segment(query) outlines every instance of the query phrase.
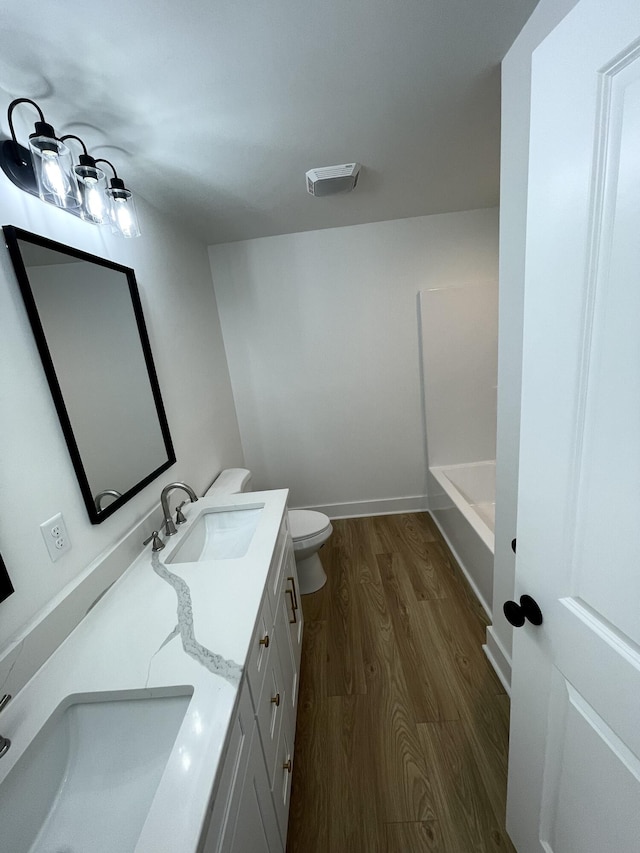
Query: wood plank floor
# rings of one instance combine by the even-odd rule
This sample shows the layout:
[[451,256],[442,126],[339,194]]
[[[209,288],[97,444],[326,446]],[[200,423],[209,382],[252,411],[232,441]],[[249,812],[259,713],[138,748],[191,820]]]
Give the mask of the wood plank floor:
[[509,701],[482,651],[487,620],[428,513],[333,521],[334,533],[321,554],[329,579],[322,591],[302,597],[305,626],[287,853],[477,853],[514,850],[504,829]]

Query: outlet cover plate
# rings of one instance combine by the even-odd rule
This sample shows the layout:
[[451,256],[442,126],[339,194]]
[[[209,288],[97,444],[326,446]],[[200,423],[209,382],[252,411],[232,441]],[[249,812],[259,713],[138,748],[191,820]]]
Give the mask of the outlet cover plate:
[[53,562],[57,560],[71,549],[71,544],[62,514],[60,512],[39,526],[50,557]]

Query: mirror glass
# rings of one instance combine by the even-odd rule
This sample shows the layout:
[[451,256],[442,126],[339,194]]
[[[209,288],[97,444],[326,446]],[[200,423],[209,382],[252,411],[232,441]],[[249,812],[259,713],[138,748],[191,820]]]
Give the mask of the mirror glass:
[[24,301],[88,513],[93,524],[104,520],[176,460],[165,415],[133,270],[10,226],[3,227],[5,235]]

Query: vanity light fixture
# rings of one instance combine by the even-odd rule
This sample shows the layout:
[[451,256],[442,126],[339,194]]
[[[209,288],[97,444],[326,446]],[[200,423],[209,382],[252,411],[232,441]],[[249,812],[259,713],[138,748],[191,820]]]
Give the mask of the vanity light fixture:
[[78,164],[73,169],[80,193],[81,201],[80,215],[86,221],[100,225],[104,224],[108,218],[108,202],[106,194],[106,173],[97,167],[95,158],[89,155],[85,143],[77,136],[70,133],[60,138],[61,143],[69,139],[73,139],[79,142],[84,152],[80,155]]
[[113,170],[114,176],[110,181],[110,187],[105,191],[109,202],[109,216],[113,233],[126,237],[135,237],[140,236],[140,232],[134,200],[131,191],[125,187],[124,181],[118,177],[116,170],[112,163],[106,159],[100,158],[95,163],[106,163]]
[[[79,191],[73,172],[71,153],[65,144],[56,137],[53,127],[45,121],[44,115],[39,106],[29,99],[19,98],[10,103],[8,111],[8,121],[12,139],[3,141],[1,152],[1,166],[9,178],[22,189],[50,203],[67,210],[78,210],[81,204]],[[28,149],[18,143],[13,124],[13,111],[17,105],[22,103],[29,103],[35,107],[39,115],[39,120],[35,124],[35,130],[29,137]]]
[[[73,214],[92,224],[100,225],[109,222],[114,233],[124,237],[135,237],[141,235],[132,194],[125,186],[108,160],[97,160],[88,153],[85,143],[77,136],[70,134],[57,138],[53,126],[46,122],[41,108],[29,98],[18,98],[9,105],[7,117],[12,139],[4,140],[0,148],[0,166],[10,180],[21,189]],[[13,123],[13,112],[16,106],[27,102],[38,111],[39,119],[35,124],[35,132],[29,135],[29,148],[18,143]],[[74,166],[71,151],[65,143],[69,139],[76,139],[83,147],[78,164]],[[113,169],[114,177],[107,189],[105,172],[96,166],[98,162],[105,162]]]

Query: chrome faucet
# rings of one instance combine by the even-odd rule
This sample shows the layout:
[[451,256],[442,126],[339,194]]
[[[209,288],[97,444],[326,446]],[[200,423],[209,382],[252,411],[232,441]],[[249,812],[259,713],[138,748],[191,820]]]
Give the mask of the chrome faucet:
[[154,530],[148,538],[143,541],[143,545],[145,546],[152,542],[152,552],[158,552],[166,547],[162,541],[159,536],[159,531]]
[[[0,736],[0,758],[6,754],[11,745],[11,741],[7,738]],[[12,695],[4,694],[0,699],[0,712],[4,709],[10,700]]]
[[110,496],[116,498],[122,497],[122,493],[114,489],[106,489],[95,496],[94,500],[94,504],[97,511],[102,511],[102,501],[105,497]]
[[161,493],[161,503],[164,521],[165,535],[170,536],[176,534],[177,530],[172,519],[168,503],[169,494],[175,489],[180,489],[186,492],[192,503],[199,500],[192,488],[186,484],[181,482],[173,482],[164,487]]

